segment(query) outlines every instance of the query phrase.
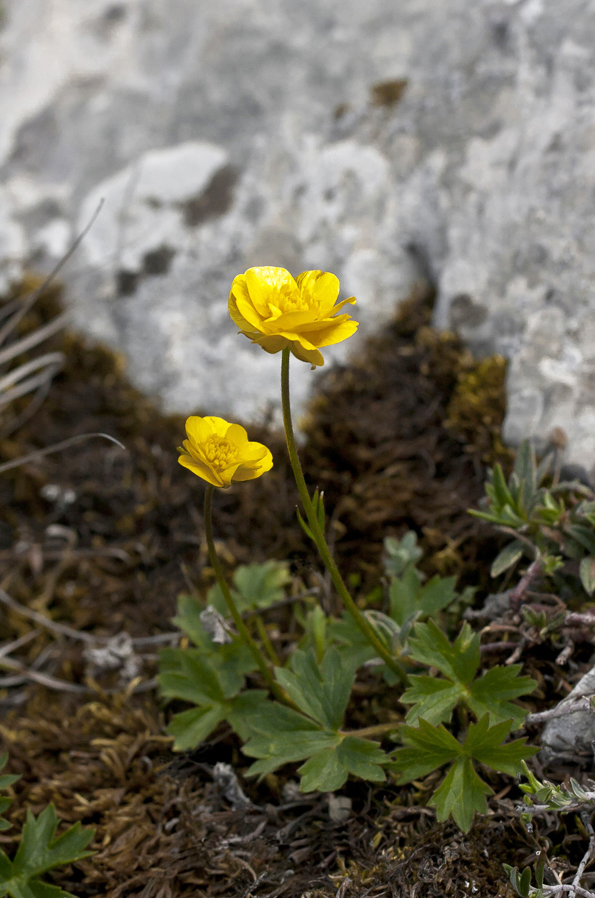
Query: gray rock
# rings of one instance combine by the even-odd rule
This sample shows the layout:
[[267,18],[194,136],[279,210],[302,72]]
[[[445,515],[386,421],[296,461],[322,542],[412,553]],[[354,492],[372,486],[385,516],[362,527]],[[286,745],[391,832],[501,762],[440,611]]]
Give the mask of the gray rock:
[[[50,265],[104,197],[102,212],[68,273],[69,296],[79,327],[126,353],[134,382],[176,410],[202,409],[245,418],[262,414],[277,398],[278,362],[234,334],[225,309],[233,275],[255,264],[281,264],[293,271],[319,267],[338,273],[345,295],[357,294],[360,335],[381,326],[420,275],[431,278],[438,288],[436,324],[457,329],[478,353],[500,352],[510,358],[506,436],[513,443],[528,435],[544,441],[553,427],[563,427],[569,439],[566,461],[595,469],[595,150],[595,8],[581,0],[441,0],[372,0],[365,4],[351,0],[225,0],[217,5],[181,0],[21,0],[7,8],[0,40],[0,172],[0,252],[3,284],[16,277],[22,263]],[[294,393],[299,404],[319,375],[295,364]],[[326,357],[343,358],[350,345],[342,344]]]
[[[595,740],[595,713],[588,710],[581,710],[561,716],[547,722],[545,726],[541,737],[542,745],[555,753],[564,753],[578,749],[585,749],[590,750]],[[592,668],[579,682],[559,706],[560,709],[583,696],[595,696],[595,668]]]

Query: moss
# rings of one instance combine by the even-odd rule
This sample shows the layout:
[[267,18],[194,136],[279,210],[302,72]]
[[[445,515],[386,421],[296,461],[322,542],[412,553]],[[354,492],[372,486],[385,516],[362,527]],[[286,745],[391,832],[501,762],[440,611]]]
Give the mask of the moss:
[[465,440],[465,450],[478,455],[485,464],[493,465],[496,460],[512,459],[512,451],[504,447],[501,437],[501,427],[505,411],[505,381],[507,362],[501,355],[494,355],[478,362],[472,359],[462,359],[456,386],[447,407],[447,419],[444,425]]

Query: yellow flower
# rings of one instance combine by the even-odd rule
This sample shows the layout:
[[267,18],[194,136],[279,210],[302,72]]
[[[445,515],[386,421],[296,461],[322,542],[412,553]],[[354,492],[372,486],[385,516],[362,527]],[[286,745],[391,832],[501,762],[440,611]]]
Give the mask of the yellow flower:
[[320,348],[338,343],[351,336],[359,326],[347,313],[337,314],[346,303],[355,304],[354,296],[338,303],[339,281],[334,274],[317,270],[304,272],[294,279],[286,269],[273,267],[255,267],[234,278],[229,298],[230,316],[241,332],[271,354],[288,347],[298,359],[309,362],[315,367],[325,364]]
[[271,469],[273,463],[272,454],[266,446],[257,442],[249,442],[246,430],[238,424],[232,424],[219,417],[209,416],[205,417],[191,416],[186,420],[186,432],[188,438],[178,450],[181,454],[178,460],[181,465],[188,468],[200,477],[216,487],[229,487],[231,483],[255,479]]

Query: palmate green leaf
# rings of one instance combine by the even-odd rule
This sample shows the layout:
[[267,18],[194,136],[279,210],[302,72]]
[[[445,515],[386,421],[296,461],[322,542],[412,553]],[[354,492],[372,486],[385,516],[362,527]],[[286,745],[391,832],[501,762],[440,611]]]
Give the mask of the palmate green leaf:
[[453,765],[439,788],[435,791],[429,804],[436,808],[438,821],[443,822],[451,815],[459,827],[464,832],[468,832],[471,827],[475,812],[486,814],[487,808],[486,796],[493,794],[493,790],[479,777],[474,768],[470,758],[459,758]]
[[540,750],[536,747],[528,746],[524,737],[503,745],[511,729],[511,721],[505,721],[491,726],[486,714],[477,724],[471,724],[464,746],[465,753],[494,770],[512,775],[516,775],[524,772],[523,760],[534,755]]
[[[166,674],[177,673],[192,679],[192,675],[187,672],[188,665],[184,663],[184,658],[191,659],[196,659],[199,664],[203,664],[214,674],[226,697],[236,694],[243,688],[246,674],[250,673],[255,670],[256,665],[248,647],[237,637],[232,643],[221,645],[215,645],[210,640],[208,648],[193,649],[167,648],[162,650],[159,657],[160,683]],[[172,693],[167,697],[187,698],[179,693]],[[191,697],[186,700],[195,701]]]
[[204,742],[217,726],[225,720],[231,708],[227,703],[220,703],[215,705],[192,708],[174,715],[167,728],[167,732],[174,737],[174,751],[186,751],[196,748],[200,743]]
[[416,612],[418,605],[418,597],[421,592],[422,586],[421,575],[416,569],[410,566],[404,572],[401,576],[392,578],[389,588],[390,616],[401,626]]
[[227,721],[235,732],[243,739],[249,738],[249,721],[258,711],[268,696],[266,690],[250,690],[226,701],[216,702],[187,710],[174,715],[168,727],[168,731],[175,739],[174,747],[175,751],[185,751],[193,749],[206,740],[220,723]]
[[[178,613],[173,621],[191,640],[199,651],[193,653],[216,671],[226,695],[233,695],[243,687],[245,675],[256,669],[256,664],[247,646],[237,636],[230,643],[222,644],[214,643],[211,637],[204,628],[200,618],[201,613],[204,609],[194,597],[182,593],[178,598]],[[180,669],[181,657],[193,649],[166,648],[161,651],[159,665],[161,671]]]
[[346,736],[335,747],[324,749],[311,757],[298,770],[301,776],[301,790],[306,793],[312,791],[330,792],[341,788],[350,774],[369,781],[382,782],[386,777],[382,765],[388,763],[387,755],[374,743],[351,736]]
[[406,704],[413,704],[406,717],[407,723],[414,725],[420,717],[434,725],[450,721],[453,710],[466,693],[463,686],[441,678],[419,675],[409,676],[409,681],[412,685],[401,697],[401,701]]
[[94,834],[93,829],[83,829],[78,822],[57,838],[55,836],[58,820],[54,807],[50,805],[44,809],[37,819],[28,811],[17,853],[12,861],[0,850],[0,896],[9,895],[13,898],[66,898],[69,894],[58,888],[41,882],[38,878],[52,868],[69,864],[89,856],[93,853],[86,849]]
[[275,674],[279,683],[303,713],[310,717],[321,726],[330,730],[340,729],[355,677],[353,668],[342,663],[341,655],[335,647],[330,647],[319,665],[314,652],[295,651],[291,657],[291,669],[276,668]]
[[382,781],[385,777],[383,766],[388,763],[388,756],[373,742],[320,727],[303,715],[275,702],[266,702],[249,721],[249,737],[243,748],[244,754],[258,759],[247,771],[248,775],[265,775],[288,763],[306,761],[298,770],[302,778],[300,785],[302,792],[319,791],[334,791],[342,786],[350,774],[372,781]]
[[[174,749],[179,751],[194,748],[206,739],[221,722],[227,720],[240,735],[242,726],[240,712],[247,716],[253,709],[251,702],[257,705],[264,700],[266,693],[260,690],[252,690],[244,695],[238,695],[244,681],[242,664],[235,660],[239,667],[232,667],[233,677],[220,656],[214,658],[203,656],[200,649],[168,649],[161,654],[160,672],[158,678],[162,695],[169,699],[179,699],[193,703],[198,706],[174,715],[167,730],[175,739]],[[221,662],[219,670],[211,664],[213,660]],[[247,668],[253,670],[253,661]],[[222,646],[223,650],[232,646]]]
[[445,820],[450,813],[462,830],[466,831],[470,828],[474,811],[486,812],[486,795],[491,794],[491,789],[480,779],[473,765],[474,760],[500,772],[515,775],[524,771],[523,760],[537,752],[538,748],[527,746],[525,738],[504,744],[511,730],[511,720],[491,726],[487,714],[476,724],[470,724],[465,741],[462,745],[442,726],[433,726],[420,717],[418,728],[405,725],[400,728],[401,739],[407,747],[398,749],[392,753],[393,762],[391,766],[400,773],[399,782],[406,783],[421,777],[446,764],[452,765],[444,781],[434,794],[430,803],[436,806],[440,820]]
[[261,564],[240,565],[236,570],[233,576],[234,585],[246,606],[245,610],[254,609],[263,609],[285,598],[285,588],[291,583],[291,577],[288,566],[285,562],[270,560]]
[[[232,595],[240,613],[250,610],[264,609],[285,598],[285,588],[291,581],[288,565],[284,562],[270,560],[262,564],[254,563],[247,565],[240,565],[235,571],[232,578],[233,584]],[[219,586],[215,584],[208,592],[208,604],[213,605],[224,617],[229,617],[229,610]]]
[[184,650],[170,650],[163,652],[167,662],[162,663],[158,678],[162,694],[167,698],[178,698],[203,706],[223,703],[228,697],[223,689],[216,671],[202,655],[199,650],[188,649]]
[[30,881],[30,889],[35,898],[75,898],[69,893],[64,891],[59,887],[38,881]]
[[389,587],[390,615],[401,627],[413,616],[426,617],[437,613],[451,603],[456,596],[455,587],[456,577],[442,578],[435,575],[425,586],[421,580],[420,574],[414,567],[408,567],[401,577],[393,578]]
[[399,731],[403,743],[408,747],[395,750],[392,754],[394,769],[400,772],[399,783],[406,783],[426,775],[435,769],[454,760],[462,754],[462,748],[459,742],[447,731],[443,725],[435,726],[420,718],[418,727],[402,726]]
[[527,712],[510,700],[533,691],[537,684],[532,678],[519,676],[522,666],[494,667],[477,679],[473,679],[479,664],[479,637],[465,624],[453,645],[431,620],[426,624],[417,624],[414,631],[415,636],[409,640],[410,655],[413,659],[436,668],[445,674],[446,678],[423,676],[410,676],[411,687],[405,691],[401,698],[404,703],[413,705],[407,716],[407,723],[413,724],[422,717],[432,724],[447,722],[458,702],[462,700],[479,719],[488,713],[492,724],[508,719],[517,727],[521,725]]
[[204,629],[200,618],[200,614],[204,609],[195,597],[187,594],[179,594],[177,601],[177,615],[173,619],[173,623],[183,631],[195,645],[208,653],[213,649],[212,641]]
[[430,667],[435,667],[452,681],[465,685],[471,682],[479,666],[480,660],[480,644],[479,635],[473,632],[468,623],[464,624],[455,642],[451,644],[446,636],[436,625],[432,620],[427,623],[417,623],[414,629],[414,635],[409,641],[409,654],[415,660]]
[[29,809],[26,822],[23,827],[21,840],[13,864],[13,874],[30,878],[37,877],[55,867],[69,864],[89,856],[94,852],[85,850],[93,837],[94,829],[83,829],[78,822],[56,838],[55,834],[58,823],[58,818],[53,805],[48,805],[36,819]]
[[256,715],[251,718],[248,724],[248,738],[242,750],[247,756],[259,759],[249,770],[249,774],[265,774],[271,772],[284,764],[303,760],[324,749],[336,746],[340,740],[340,736],[336,733],[322,728],[305,716],[277,702],[267,701]]
[[491,668],[469,685],[466,700],[468,705],[479,720],[488,713],[492,724],[508,720],[513,721],[513,730],[522,725],[527,713],[525,709],[513,704],[510,700],[530,693],[537,687],[537,681],[529,677],[519,676],[522,666],[519,664],[506,667],[502,666]]

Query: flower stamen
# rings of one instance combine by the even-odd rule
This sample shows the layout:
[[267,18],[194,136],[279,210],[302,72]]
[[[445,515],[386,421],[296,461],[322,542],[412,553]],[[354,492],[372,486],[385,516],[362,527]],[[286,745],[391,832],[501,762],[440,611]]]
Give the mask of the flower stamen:
[[237,462],[238,456],[237,447],[233,446],[228,440],[217,435],[211,435],[205,443],[203,450],[206,458],[210,464],[219,469],[224,469]]

